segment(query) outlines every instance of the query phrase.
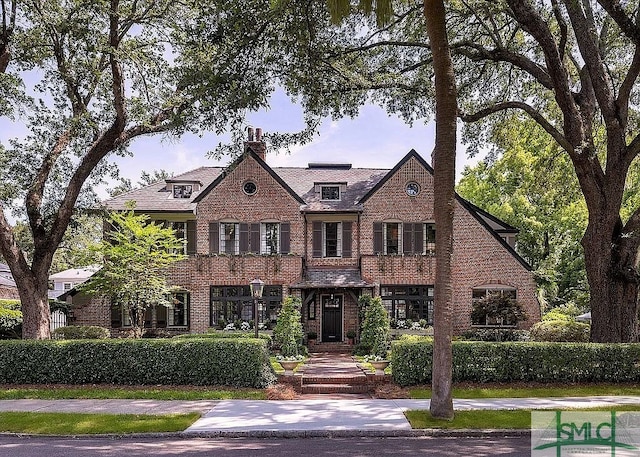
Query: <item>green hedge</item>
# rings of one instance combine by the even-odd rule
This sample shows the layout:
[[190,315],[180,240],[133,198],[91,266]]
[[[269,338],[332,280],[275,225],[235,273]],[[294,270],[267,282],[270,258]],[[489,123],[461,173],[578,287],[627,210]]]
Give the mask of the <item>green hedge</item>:
[[[453,341],[453,381],[486,382],[503,382],[526,381],[549,382],[640,382],[640,344],[541,343],[526,342],[510,342],[498,343]],[[392,344],[392,364],[394,381],[403,386],[431,383],[431,377],[433,347],[431,342],[409,342],[397,341]]]
[[104,339],[110,338],[110,332],[108,328],[97,326],[75,326],[70,326],[60,327],[54,330],[53,335],[55,339]]
[[241,339],[136,340],[119,339],[115,340],[16,341],[0,341],[0,383],[14,383],[21,384],[44,383],[81,384],[90,383],[176,385],[220,385],[261,388],[275,382],[275,375],[271,367],[265,341]]

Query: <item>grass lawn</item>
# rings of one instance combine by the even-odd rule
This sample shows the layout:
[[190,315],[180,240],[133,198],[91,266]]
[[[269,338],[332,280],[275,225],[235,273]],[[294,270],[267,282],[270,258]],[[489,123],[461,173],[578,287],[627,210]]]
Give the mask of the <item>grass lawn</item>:
[[[500,385],[493,384],[489,385],[471,385],[453,386],[453,397],[463,399],[508,398],[551,397],[571,397],[613,395],[621,395],[640,396],[640,386],[627,384],[609,384],[565,385],[561,386],[547,385]],[[431,398],[431,390],[427,388],[414,388],[409,390],[410,397],[414,399],[426,399]]]
[[[531,426],[531,410],[488,410],[456,411],[454,419],[451,421],[433,419],[428,411],[424,410],[409,410],[404,413],[414,429],[503,429],[507,430],[512,429],[529,429]],[[617,411],[640,411],[640,405],[619,405],[614,408]],[[579,409],[581,411],[607,411],[612,408],[595,407],[597,408]]]
[[46,400],[57,399],[140,399],[163,400],[211,400],[234,399],[250,399],[257,400],[266,399],[266,394],[264,390],[256,389],[237,389],[225,387],[160,386],[131,386],[89,385],[73,386],[65,385],[41,385],[27,386],[23,385],[15,386],[3,385],[0,389],[0,400],[17,399],[42,399]]
[[167,415],[137,415],[127,414],[123,415],[107,414],[63,413],[6,412],[0,412],[0,432],[6,432],[36,434],[67,435],[100,434],[150,433],[177,432],[185,430],[200,417],[199,413]]

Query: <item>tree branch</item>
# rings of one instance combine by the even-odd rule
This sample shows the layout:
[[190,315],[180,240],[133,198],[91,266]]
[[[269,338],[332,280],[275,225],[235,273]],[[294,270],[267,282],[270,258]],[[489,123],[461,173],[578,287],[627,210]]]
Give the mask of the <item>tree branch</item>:
[[635,49],[633,59],[625,77],[620,86],[616,104],[624,125],[627,125],[628,121],[628,114],[630,94],[640,73],[640,46],[636,46]]
[[[496,62],[507,62],[521,69],[532,76],[543,86],[548,89],[553,89],[553,82],[545,68],[532,61],[524,56],[512,52],[506,49],[487,49],[475,42],[463,40],[451,46],[453,52],[464,56],[474,61],[489,60]],[[475,53],[469,51],[467,48],[472,49]]]
[[459,113],[459,118],[465,122],[475,122],[497,112],[513,109],[518,109],[525,112],[544,129],[547,133],[551,135],[558,144],[564,149],[571,153],[573,151],[573,147],[569,141],[550,123],[540,113],[527,103],[515,101],[509,102],[502,102],[481,110],[473,114],[469,114]]
[[7,21],[7,15],[6,0],[1,0],[2,14],[2,31],[0,34],[0,73],[5,73],[11,59],[11,42],[15,28],[16,15],[17,11],[17,0],[11,0],[11,10]]
[[[523,29],[535,39],[541,48],[544,54],[548,73],[553,84],[556,100],[564,118],[564,126],[566,139],[572,144],[581,144],[584,137],[584,132],[579,122],[580,114],[573,97],[569,84],[569,78],[561,58],[560,54],[548,25],[538,12],[534,11],[529,0],[508,0],[509,5],[516,19]],[[573,150],[572,146],[569,150]]]
[[566,5],[570,20],[572,24],[577,43],[582,57],[588,70],[588,75],[594,90],[594,94],[598,102],[603,117],[608,125],[618,121],[616,111],[613,87],[612,81],[604,70],[605,66],[600,53],[600,49],[598,45],[598,38],[595,34],[592,28],[593,22],[589,20],[586,15],[590,13],[579,7],[578,2],[568,1]]
[[597,0],[600,5],[605,9],[616,23],[623,33],[637,45],[640,45],[640,29],[636,23],[628,16],[619,0]]

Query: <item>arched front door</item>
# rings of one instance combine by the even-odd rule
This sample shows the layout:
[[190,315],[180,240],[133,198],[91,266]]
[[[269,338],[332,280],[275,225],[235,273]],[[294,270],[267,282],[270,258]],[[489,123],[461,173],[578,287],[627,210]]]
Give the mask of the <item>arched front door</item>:
[[321,297],[322,309],[322,342],[342,342],[343,296],[331,294],[332,295],[324,295]]

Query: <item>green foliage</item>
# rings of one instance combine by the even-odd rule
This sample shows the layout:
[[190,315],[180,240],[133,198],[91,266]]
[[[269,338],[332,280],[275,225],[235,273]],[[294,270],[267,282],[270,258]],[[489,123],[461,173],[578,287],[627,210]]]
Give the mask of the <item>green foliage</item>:
[[57,339],[69,340],[80,339],[105,339],[110,338],[110,331],[106,328],[98,326],[66,326],[55,329],[52,336]]
[[533,325],[530,330],[530,336],[532,341],[565,342],[588,342],[590,337],[590,324],[567,320],[544,320]]
[[142,340],[120,339],[103,340],[29,341],[0,341],[0,384],[39,384],[43,383],[62,384],[88,384],[101,383],[131,385],[143,384],[150,385],[219,385],[262,388],[274,382],[275,377],[271,368],[265,341],[253,339],[196,339],[190,340],[170,339]]
[[120,435],[135,433],[162,433],[183,431],[191,425],[200,417],[200,413],[155,415],[145,414],[111,414],[77,413],[23,412],[0,412],[0,432],[9,432],[23,434],[65,435],[89,435],[112,434]]
[[549,320],[558,320],[573,321],[579,315],[583,313],[583,310],[572,303],[568,303],[553,308],[542,316],[542,321]]
[[[180,339],[222,339],[255,338],[255,334],[253,332],[231,331],[227,331],[223,332],[219,331],[212,332],[202,333],[185,334],[176,336],[173,338]],[[271,335],[264,333],[259,333],[258,337],[262,339],[267,341],[270,346],[272,339]]]
[[465,198],[520,230],[517,247],[518,251],[535,269],[539,299],[544,308],[550,308],[566,303],[575,303],[582,307],[588,302],[588,291],[583,254],[580,241],[587,224],[587,209],[571,163],[567,155],[562,154],[558,144],[550,143],[546,133],[532,121],[513,115],[505,122],[495,126],[492,139],[502,152],[501,156],[495,160],[482,162],[472,168],[466,167],[456,190]]
[[281,355],[285,357],[296,357],[300,355],[303,336],[303,328],[301,322],[301,312],[300,314],[301,303],[300,299],[289,296],[284,301],[281,309],[278,315],[277,322],[273,332],[274,343],[279,344]]
[[0,339],[17,339],[21,338],[22,313],[20,303],[18,300],[0,300]]
[[493,328],[479,328],[469,330],[463,333],[462,337],[466,340],[475,341],[528,341],[530,338],[529,332],[524,330],[501,329],[499,328],[491,329]]
[[521,305],[515,300],[505,295],[497,293],[489,293],[486,297],[473,303],[471,318],[472,322],[487,325],[494,322],[496,326],[515,325],[521,321],[526,320],[526,315]]
[[123,308],[129,315],[135,337],[142,337],[145,311],[154,304],[167,305],[171,290],[167,283],[165,268],[173,263],[183,259],[183,242],[177,239],[174,230],[151,223],[148,215],[137,215],[131,209],[124,213],[111,212],[109,222],[113,229],[107,232],[106,240],[92,248],[104,258],[103,268],[88,281],[79,287],[87,293],[107,297],[114,306]]
[[365,308],[364,319],[360,336],[360,344],[364,347],[370,348],[369,354],[378,357],[387,358],[389,340],[390,324],[387,312],[383,305],[380,297],[373,298],[368,295],[362,295],[359,300],[359,305]]
[[[547,343],[517,342],[492,343],[488,342],[473,342],[453,341],[453,382],[472,382],[476,383],[493,382],[538,382],[545,383],[568,382],[640,382],[640,344]],[[429,342],[406,342],[398,341],[392,343],[392,353],[393,375],[394,381],[403,386],[425,384],[429,384],[431,380],[433,345]]]

